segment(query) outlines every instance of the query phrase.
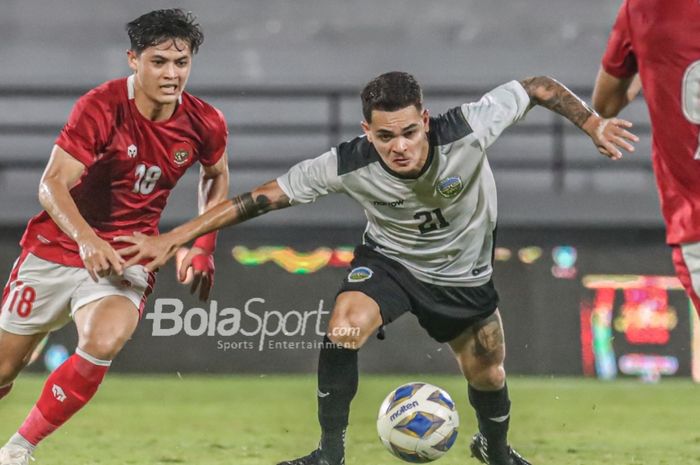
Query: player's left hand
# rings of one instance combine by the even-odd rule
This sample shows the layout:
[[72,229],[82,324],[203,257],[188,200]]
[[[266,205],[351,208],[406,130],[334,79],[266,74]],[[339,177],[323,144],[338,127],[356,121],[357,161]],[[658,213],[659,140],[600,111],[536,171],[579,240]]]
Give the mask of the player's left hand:
[[194,295],[198,291],[198,297],[200,301],[207,301],[214,283],[214,276],[215,268],[213,256],[208,253],[204,250],[198,247],[192,247],[191,249],[181,248],[176,252],[176,267],[178,280],[184,284],[191,284],[190,292]]
[[604,119],[596,115],[591,115],[583,126],[583,130],[590,136],[600,153],[612,159],[616,160],[622,158],[621,148],[629,152],[634,152],[635,148],[630,142],[638,142],[639,138],[627,130],[633,126],[631,122],[617,118]]
[[173,257],[179,248],[177,243],[167,232],[158,236],[148,236],[138,232],[131,236],[118,236],[113,239],[114,242],[125,242],[133,245],[118,250],[120,257],[132,257],[123,265],[123,269],[145,260],[151,259],[145,266],[146,272],[151,272],[156,270],[165,264],[169,259]]

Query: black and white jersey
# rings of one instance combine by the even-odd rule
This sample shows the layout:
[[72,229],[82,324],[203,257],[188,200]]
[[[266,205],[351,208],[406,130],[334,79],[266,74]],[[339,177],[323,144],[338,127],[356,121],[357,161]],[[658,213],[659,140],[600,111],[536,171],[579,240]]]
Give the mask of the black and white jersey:
[[331,193],[345,193],[363,206],[368,221],[363,241],[378,252],[401,263],[420,281],[447,286],[477,286],[488,282],[492,272],[493,233],[497,220],[497,202],[495,182],[484,152],[506,128],[524,117],[530,105],[530,98],[519,82],[512,81],[489,92],[477,102],[464,104],[430,119],[430,154],[424,170],[417,178],[402,178],[387,168],[371,143],[363,136],[344,143],[317,158],[302,161],[278,178],[277,182],[293,204],[314,202],[318,197]]

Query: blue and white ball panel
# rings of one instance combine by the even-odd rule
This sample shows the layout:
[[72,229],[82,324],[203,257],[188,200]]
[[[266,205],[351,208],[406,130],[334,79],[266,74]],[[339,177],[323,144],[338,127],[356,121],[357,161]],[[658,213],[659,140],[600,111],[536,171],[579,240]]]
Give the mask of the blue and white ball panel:
[[455,410],[455,405],[448,393],[438,388],[429,396],[428,395],[428,400],[438,403],[450,409],[451,410]]
[[451,448],[456,440],[458,434],[458,430],[456,428],[452,433],[442,440],[433,446],[433,448],[444,453]]
[[389,448],[392,453],[397,457],[407,462],[412,463],[425,463],[433,460],[420,455],[417,451],[403,449],[393,444],[389,444]]
[[445,419],[438,416],[421,411],[417,411],[406,417],[393,428],[405,434],[416,438],[425,439],[432,435],[440,426],[445,423]]
[[387,414],[390,410],[394,410],[396,406],[407,400],[415,395],[417,391],[425,385],[424,383],[411,383],[402,386],[396,389],[389,397],[391,400],[385,411]]

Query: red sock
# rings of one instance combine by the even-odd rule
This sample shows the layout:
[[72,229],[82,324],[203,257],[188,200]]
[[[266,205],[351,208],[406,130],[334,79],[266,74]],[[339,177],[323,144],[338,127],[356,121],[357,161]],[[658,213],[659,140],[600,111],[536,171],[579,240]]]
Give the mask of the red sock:
[[11,384],[8,385],[3,387],[0,387],[0,399],[4,398],[11,390],[13,386],[12,382]]
[[73,355],[49,376],[39,399],[18,431],[29,443],[36,445],[64,423],[93,397],[109,368],[110,362],[97,360],[79,349]]

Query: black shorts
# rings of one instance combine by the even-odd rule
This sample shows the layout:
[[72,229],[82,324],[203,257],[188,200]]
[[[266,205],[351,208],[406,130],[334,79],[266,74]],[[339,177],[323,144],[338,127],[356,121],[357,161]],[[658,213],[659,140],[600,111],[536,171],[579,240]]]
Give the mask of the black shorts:
[[405,313],[410,312],[416,315],[420,324],[432,338],[441,343],[453,340],[471,325],[491,315],[497,309],[498,295],[491,279],[481,286],[469,287],[440,286],[423,282],[417,279],[401,264],[376,252],[363,244],[355,248],[355,257],[351,263],[351,271],[343,282],[339,294],[348,291],[360,291],[376,301],[379,306],[384,326],[391,323]]

